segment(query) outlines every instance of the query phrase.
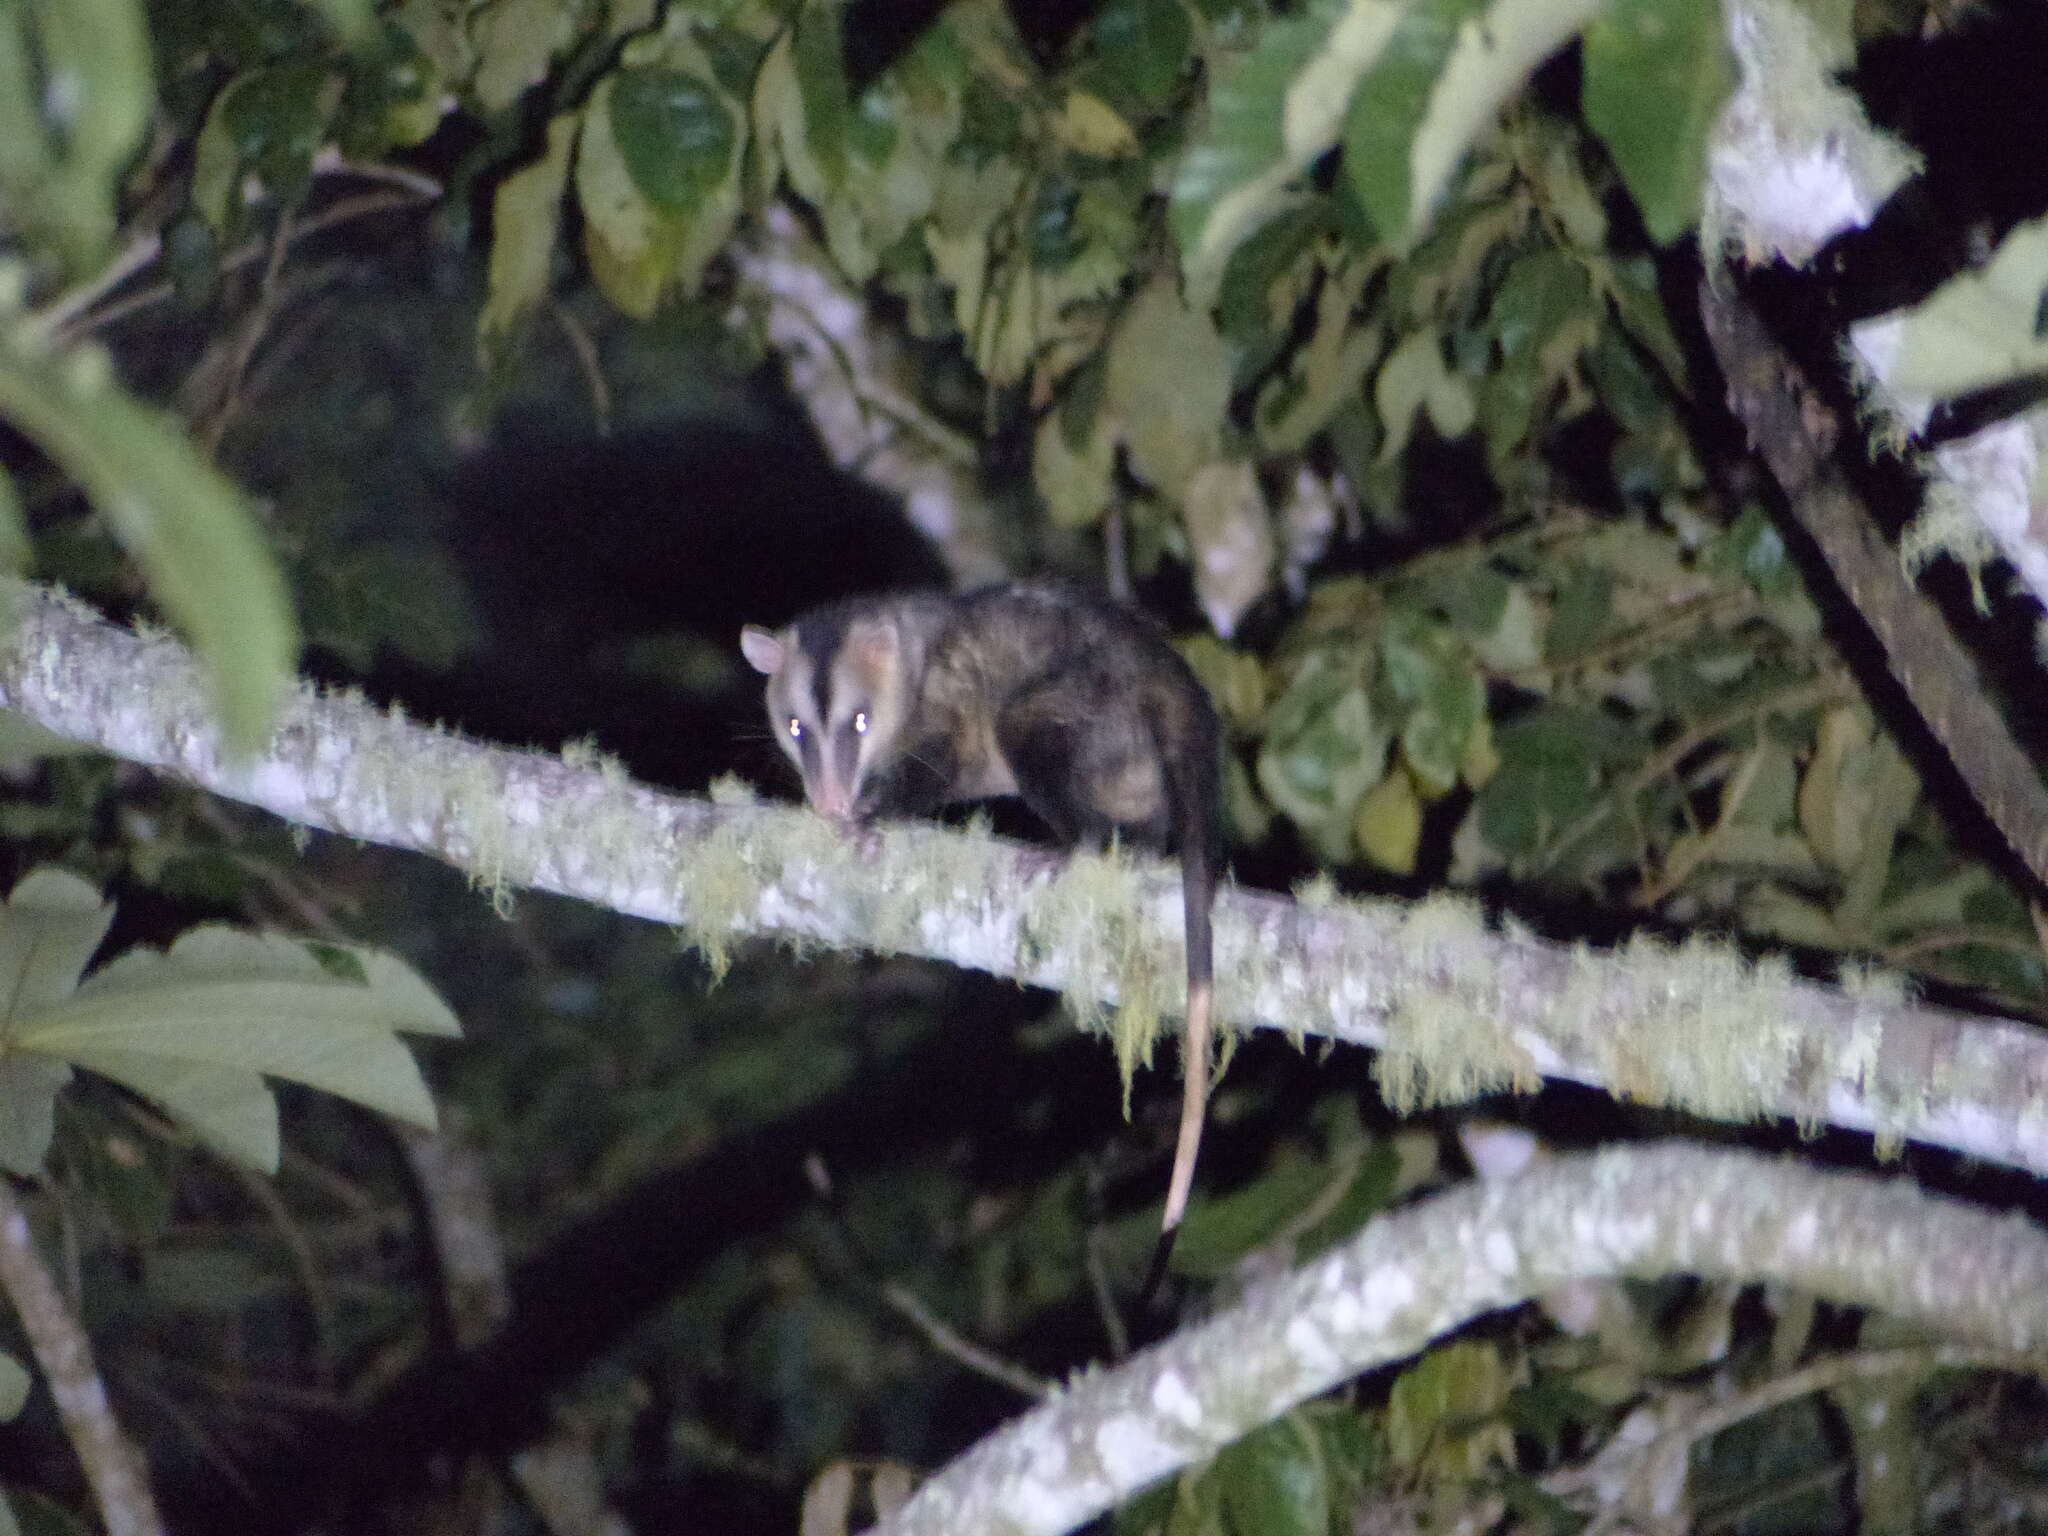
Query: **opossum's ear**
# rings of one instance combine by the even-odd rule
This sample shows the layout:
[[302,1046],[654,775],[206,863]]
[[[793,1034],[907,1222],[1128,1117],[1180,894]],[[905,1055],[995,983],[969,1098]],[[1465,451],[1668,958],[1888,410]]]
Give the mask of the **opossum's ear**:
[[786,647],[783,639],[774,633],[759,626],[750,625],[743,628],[740,639],[740,647],[747,661],[760,673],[772,676],[781,669],[786,659]]

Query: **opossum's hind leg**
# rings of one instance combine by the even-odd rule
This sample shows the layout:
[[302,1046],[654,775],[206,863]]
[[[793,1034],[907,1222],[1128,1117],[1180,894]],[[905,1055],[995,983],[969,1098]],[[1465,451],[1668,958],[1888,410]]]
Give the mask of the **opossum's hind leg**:
[[1167,795],[1167,781],[1149,725],[1116,708],[1083,673],[1051,675],[1010,700],[996,721],[997,740],[1024,800],[1061,842],[1071,845],[1103,847],[1113,837],[1159,852],[1171,845],[1174,821]]

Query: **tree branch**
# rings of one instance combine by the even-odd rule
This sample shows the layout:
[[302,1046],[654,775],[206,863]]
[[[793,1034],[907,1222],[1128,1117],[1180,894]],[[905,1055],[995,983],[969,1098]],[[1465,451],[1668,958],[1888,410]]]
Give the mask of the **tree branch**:
[[1839,425],[1725,274],[1701,284],[1702,322],[1728,386],[1728,404],[1782,489],[1788,509],[1818,547],[1836,581],[1880,643],[1887,667],[1954,765],[1970,793],[2037,880],[2048,886],[2048,795],[2039,770],[2017,743],[1963,646],[1954,638],[1935,605],[1916,591],[1832,459]]
[[[1179,879],[1166,865],[1080,855],[1061,863],[991,836],[908,823],[849,840],[803,810],[662,796],[585,754],[555,757],[485,747],[387,715],[352,697],[295,694],[267,751],[241,765],[225,761],[208,714],[203,680],[180,645],[111,628],[72,601],[30,586],[11,587],[21,626],[0,657],[0,701],[59,733],[311,827],[430,854],[462,868],[495,895],[528,885],[673,925],[714,956],[746,936],[916,954],[1064,991],[1084,1013],[1115,1002],[1142,1019],[1179,1007],[1181,984]],[[1217,905],[1218,1006],[1226,1019],[1381,1048],[1381,1080],[1396,1103],[1442,1102],[1559,1077],[1725,1121],[1780,1116],[1911,1138],[2048,1174],[2048,1038],[2022,1025],[1914,1005],[1876,982],[1831,989],[1700,939],[1675,948],[1645,937],[1602,955],[1490,929],[1466,903],[1309,902],[1229,889]]]
[[79,1458],[110,1536],[161,1536],[163,1525],[149,1483],[144,1459],[114,1415],[88,1339],[35,1247],[28,1219],[9,1180],[0,1175],[0,1285],[14,1309],[48,1383],[67,1434]]
[[937,545],[956,583],[965,586],[1008,575],[996,547],[994,520],[979,488],[979,448],[931,416],[919,402],[900,342],[877,321],[865,298],[849,289],[793,211],[779,203],[766,209],[757,238],[732,248],[744,302],[757,309],[770,347],[783,361],[788,388],[805,409],[835,465],[901,500],[912,523]]
[[1573,1281],[1687,1273],[1711,1278],[1764,1279],[1927,1324],[1944,1333],[2018,1351],[2048,1348],[2048,1236],[2033,1226],[1922,1193],[1906,1182],[1808,1169],[1796,1163],[1682,1143],[1539,1161],[1511,1180],[1472,1183],[1374,1222],[1340,1248],[1114,1369],[1075,1382],[1055,1400],[995,1432],[938,1473],[870,1536],[953,1536],[993,1530],[1050,1536],[1076,1528],[1152,1481],[1213,1453],[1259,1425],[1362,1371],[1411,1355],[1448,1330]]

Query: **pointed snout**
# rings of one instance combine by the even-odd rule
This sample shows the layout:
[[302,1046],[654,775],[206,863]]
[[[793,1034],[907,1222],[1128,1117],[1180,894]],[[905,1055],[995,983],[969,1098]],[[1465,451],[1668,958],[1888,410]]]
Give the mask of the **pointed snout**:
[[820,814],[835,822],[846,823],[854,820],[854,808],[848,789],[827,772],[813,787],[809,798],[814,809]]

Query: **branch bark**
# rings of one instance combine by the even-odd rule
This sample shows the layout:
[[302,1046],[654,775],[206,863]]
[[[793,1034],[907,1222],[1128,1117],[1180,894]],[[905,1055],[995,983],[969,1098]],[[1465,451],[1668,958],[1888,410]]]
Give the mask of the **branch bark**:
[[1970,656],[1951,633],[1935,605],[1915,591],[1832,458],[1840,427],[1725,274],[1701,284],[1700,303],[1704,327],[1728,386],[1728,404],[1777,480],[1792,516],[1815,542],[1837,582],[1877,639],[1891,673],[1957,769],[1970,793],[2037,880],[2048,887],[2048,788],[1986,691]]
[[1152,1481],[1219,1450],[1245,1433],[1362,1371],[1411,1355],[1451,1328],[1574,1281],[1687,1273],[1714,1279],[1763,1279],[1922,1323],[1950,1336],[2022,1352],[2048,1348],[2048,1236],[2034,1226],[1926,1194],[1904,1181],[1813,1170],[1793,1162],[1678,1143],[1542,1161],[1511,1180],[1471,1183],[1373,1222],[1345,1245],[1111,1371],[1090,1376],[983,1440],[930,1479],[874,1536],[957,1536],[986,1530],[1052,1536],[1083,1524]]
[[161,1536],[164,1528],[150,1485],[144,1459],[115,1416],[86,1335],[36,1249],[26,1213],[10,1181],[0,1175],[0,1287],[14,1308],[50,1388],[66,1433],[76,1452],[110,1536]]
[[898,339],[878,322],[868,301],[845,283],[791,209],[778,203],[765,210],[758,236],[732,250],[745,304],[757,310],[770,347],[783,360],[787,384],[808,415],[836,465],[899,499],[912,523],[937,545],[957,585],[969,586],[1009,575],[998,551],[994,518],[979,485],[979,449],[973,442],[941,424],[918,402],[913,370]]
[[[494,894],[529,885],[670,924],[715,954],[746,936],[917,954],[1067,992],[1084,1011],[1110,1001],[1141,1015],[1178,1006],[1181,970],[1178,878],[1169,867],[1080,856],[1055,865],[1040,852],[979,834],[910,823],[847,840],[802,810],[659,795],[599,762],[493,749],[411,724],[345,696],[294,695],[266,752],[243,764],[223,758],[192,659],[168,637],[137,638],[46,590],[13,587],[20,628],[0,656],[0,701],[57,732],[310,827],[431,854],[463,869]],[[1226,1019],[1381,1048],[1381,1079],[1397,1102],[1444,1101],[1558,1077],[1728,1121],[1776,1115],[1928,1142],[2048,1174],[2048,1041],[2034,1028],[1915,1005],[1879,983],[1828,988],[1702,940],[1674,948],[1644,938],[1602,955],[1491,929],[1463,903],[1304,902],[1230,889],[1217,906],[1218,1005]]]

